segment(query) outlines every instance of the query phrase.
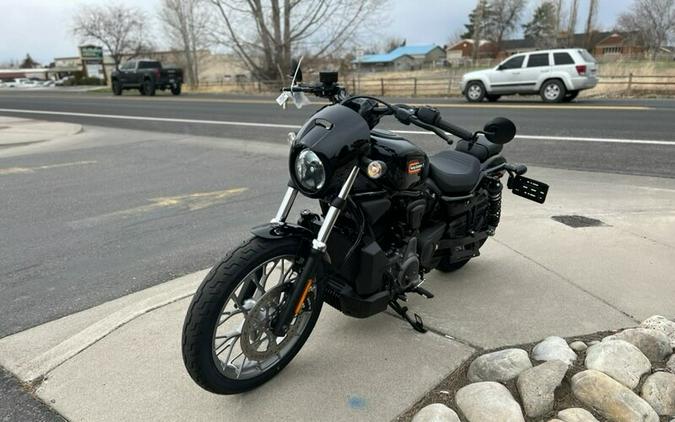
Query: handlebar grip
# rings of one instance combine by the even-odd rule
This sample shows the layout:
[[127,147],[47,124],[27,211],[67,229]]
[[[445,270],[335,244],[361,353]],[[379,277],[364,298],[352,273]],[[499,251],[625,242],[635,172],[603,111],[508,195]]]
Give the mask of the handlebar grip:
[[471,140],[475,137],[473,133],[462,128],[454,125],[451,123],[443,120],[438,110],[430,107],[420,107],[417,111],[417,117],[423,122],[435,126],[460,138],[467,140]]

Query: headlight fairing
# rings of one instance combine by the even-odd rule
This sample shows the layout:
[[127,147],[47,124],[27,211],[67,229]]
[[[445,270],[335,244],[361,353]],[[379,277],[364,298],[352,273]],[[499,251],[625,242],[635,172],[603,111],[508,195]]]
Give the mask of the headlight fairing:
[[319,156],[310,149],[304,149],[297,155],[294,166],[295,177],[296,181],[300,184],[303,189],[314,192],[321,190],[324,186],[326,181],[326,173],[324,165]]

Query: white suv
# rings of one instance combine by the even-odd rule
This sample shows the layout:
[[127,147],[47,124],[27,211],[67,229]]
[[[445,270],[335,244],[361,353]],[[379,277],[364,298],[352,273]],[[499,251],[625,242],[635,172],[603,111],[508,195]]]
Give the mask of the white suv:
[[579,91],[597,86],[597,63],[588,51],[581,49],[555,49],[553,50],[543,50],[513,55],[494,68],[467,73],[462,78],[461,89],[467,100],[471,102],[479,102],[486,98],[490,101],[496,101],[503,95],[520,94],[525,96],[539,93],[544,102],[568,102],[577,97]]

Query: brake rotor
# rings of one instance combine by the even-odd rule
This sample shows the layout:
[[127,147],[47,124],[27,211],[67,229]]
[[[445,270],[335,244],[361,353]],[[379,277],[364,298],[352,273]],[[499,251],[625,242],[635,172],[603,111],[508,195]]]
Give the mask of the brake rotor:
[[304,311],[293,320],[284,337],[278,337],[272,333],[272,324],[279,308],[282,295],[290,284],[280,284],[266,292],[247,313],[241,332],[240,345],[244,354],[248,359],[256,361],[263,361],[274,355],[279,355],[281,350],[296,336],[303,320],[310,315]]

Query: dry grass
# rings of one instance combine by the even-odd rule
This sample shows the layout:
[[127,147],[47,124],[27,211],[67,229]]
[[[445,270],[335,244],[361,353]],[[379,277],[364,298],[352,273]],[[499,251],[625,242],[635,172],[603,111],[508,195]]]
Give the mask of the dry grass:
[[[425,70],[390,72],[369,72],[340,75],[341,82],[352,93],[408,97],[413,96],[428,97],[438,96],[447,97],[460,96],[460,82],[463,74],[480,68],[456,67]],[[584,91],[583,97],[671,96],[675,94],[675,62],[624,62],[618,61],[599,64],[600,83],[593,89]],[[254,82],[226,82],[200,86],[197,90],[191,90],[186,86],[186,92],[212,93],[244,93],[249,94],[276,93],[280,87],[280,82],[267,85]],[[633,76],[631,90],[628,89],[629,76],[632,72]],[[318,75],[306,75],[306,80],[318,79]]]

